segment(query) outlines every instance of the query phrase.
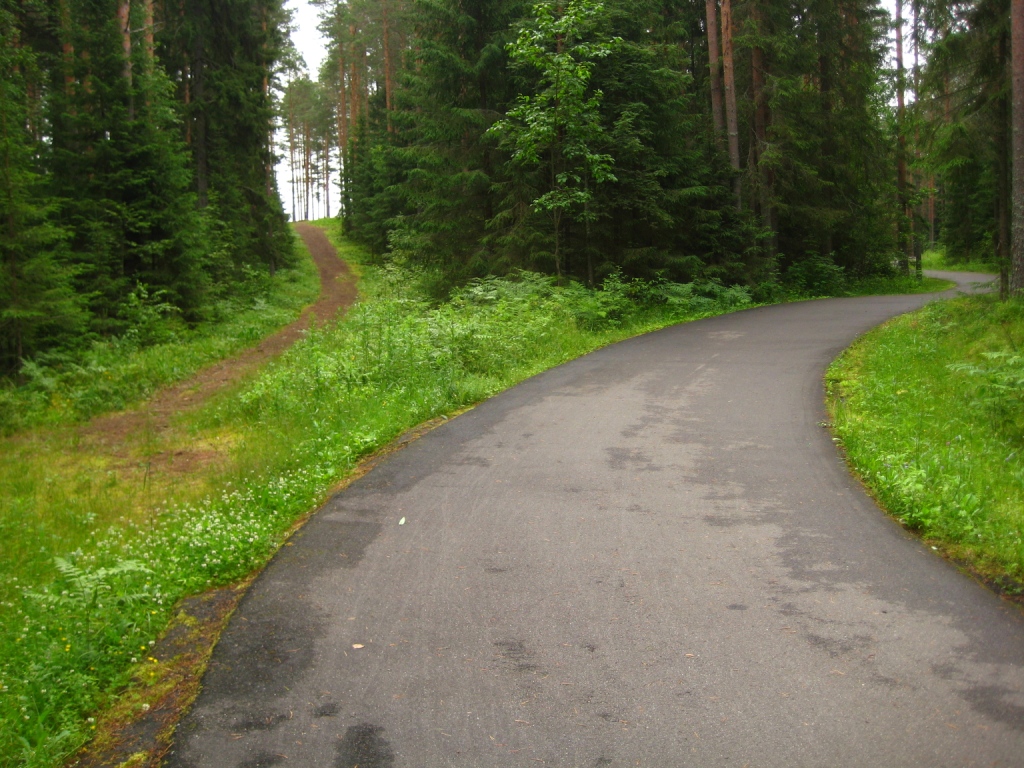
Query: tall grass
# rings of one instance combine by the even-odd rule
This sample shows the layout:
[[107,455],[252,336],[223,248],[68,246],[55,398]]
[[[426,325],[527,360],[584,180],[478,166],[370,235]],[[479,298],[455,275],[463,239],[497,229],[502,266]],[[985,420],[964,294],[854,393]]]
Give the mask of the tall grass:
[[840,357],[829,370],[828,381],[834,428],[854,465],[885,507],[900,521],[991,575],[1024,579],[1024,361],[1024,301],[1001,303],[990,295],[932,304],[870,333]]
[[[711,284],[683,285],[630,282],[612,276],[600,290],[555,286],[550,279],[531,274],[473,282],[438,307],[428,302],[421,287],[431,276],[392,268],[363,270],[362,300],[340,324],[312,332],[243,388],[219,396],[200,412],[188,415],[180,430],[191,444],[219,446],[223,460],[205,465],[183,484],[167,481],[154,493],[138,471],[127,475],[105,458],[69,458],[64,446],[23,441],[5,444],[12,479],[19,450],[23,463],[48,450],[67,464],[45,471],[37,464],[0,504],[0,526],[21,551],[18,569],[3,574],[10,586],[0,608],[0,765],[49,766],[74,750],[89,737],[89,715],[104,705],[135,669],[147,663],[146,652],[180,597],[244,576],[267,561],[297,520],[322,501],[330,488],[366,455],[416,423],[463,408],[545,368],[621,338],[675,322],[748,306],[747,292]],[[117,498],[131,499],[132,508],[112,512],[109,507]],[[82,498],[74,508],[62,509],[73,496]],[[351,260],[357,253],[348,245],[342,255]]]

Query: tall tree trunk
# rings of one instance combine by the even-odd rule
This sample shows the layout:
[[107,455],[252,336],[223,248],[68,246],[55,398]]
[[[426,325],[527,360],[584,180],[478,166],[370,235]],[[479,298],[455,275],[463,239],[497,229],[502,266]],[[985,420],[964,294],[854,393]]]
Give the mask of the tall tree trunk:
[[330,197],[330,153],[331,143],[325,138],[323,145],[323,187],[326,207],[325,214],[327,218],[331,218]]
[[393,78],[391,45],[388,0],[381,0],[382,8],[382,44],[384,63],[385,91],[385,102],[387,117],[387,129],[389,133],[393,131],[391,119],[393,100]]
[[192,130],[193,154],[195,166],[195,179],[197,194],[197,203],[200,208],[207,208],[209,200],[209,161],[205,91],[206,54],[202,29],[205,16],[197,7],[201,4],[193,0],[192,7],[200,12],[189,14],[194,21],[191,62],[191,87],[192,101],[195,106],[193,110]]
[[60,0],[59,7],[59,37],[61,42],[64,89],[66,97],[71,95],[75,78],[74,71],[75,50],[72,41],[72,24],[70,4],[70,0]]
[[349,131],[349,120],[347,98],[346,69],[344,55],[339,53],[339,92],[338,115],[338,135],[340,156],[342,165],[344,164],[345,153],[347,152]]
[[131,8],[130,0],[118,0],[117,19],[121,36],[123,61],[122,66],[122,76],[127,83],[129,121],[134,119],[134,102],[132,92],[132,45],[130,15]]
[[706,0],[707,41],[708,45],[710,76],[710,90],[712,110],[712,117],[715,134],[715,139],[721,146],[722,136],[725,130],[725,123],[723,111],[723,100],[721,76],[721,66],[718,33],[717,0]]
[[143,0],[143,21],[144,25],[143,34],[143,39],[144,57],[146,69],[145,75],[151,74],[155,58],[155,50],[154,5],[153,0]]
[[[914,56],[913,71],[913,88],[915,108],[920,110],[920,68],[919,64],[920,48],[920,0],[912,0],[912,8],[913,18],[912,35]],[[917,226],[924,218],[925,203],[921,200],[914,210],[914,217],[911,224],[915,270],[916,277],[919,281],[923,279],[923,255],[922,238]],[[917,120],[915,120],[914,146],[915,168],[913,175],[913,187],[915,191],[920,189],[921,175],[917,168],[920,157],[920,137]]]
[[739,133],[738,124],[733,51],[733,35],[731,5],[731,0],[722,0],[722,38],[726,121],[730,162],[735,174],[733,183],[737,209],[742,209],[742,195],[741,180],[738,172],[740,168]]
[[[764,225],[771,233],[769,244],[770,255],[774,255],[776,246],[774,212],[772,198],[772,189],[774,177],[769,161],[764,160],[768,147],[767,132],[770,116],[765,84],[766,63],[763,49],[758,39],[751,49],[752,75],[752,92],[754,103],[754,116],[755,156],[757,165],[758,197],[761,218]],[[759,38],[764,32],[764,21],[760,2],[756,0],[752,5],[751,13],[755,28],[755,33]]]
[[[997,231],[996,242],[996,254],[1000,277],[1000,297],[1005,300],[1009,294],[1009,281],[1013,236],[1011,224],[1012,171],[1011,155],[1013,138],[1011,134],[1011,110],[1009,96],[1005,88],[999,88],[996,100],[996,115],[995,138],[997,179],[996,212]],[[1007,75],[1010,43],[1005,33],[999,36],[998,49],[999,60],[1004,64],[1003,76]]]
[[1012,68],[1012,169],[1012,262],[1010,276],[1010,295],[1015,296],[1024,296],[1024,0],[1011,0]]
[[908,231],[911,219],[908,203],[905,122],[905,73],[903,59],[903,19],[902,14],[903,0],[896,0],[896,24],[895,28],[897,76],[897,131],[898,135],[897,180],[898,205],[901,215],[898,226],[898,237],[901,271],[905,274],[909,274],[909,250],[912,246]]

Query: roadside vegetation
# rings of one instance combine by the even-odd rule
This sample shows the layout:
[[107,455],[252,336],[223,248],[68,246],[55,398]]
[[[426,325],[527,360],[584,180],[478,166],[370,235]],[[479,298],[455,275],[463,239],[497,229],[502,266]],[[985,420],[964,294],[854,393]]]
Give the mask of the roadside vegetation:
[[856,470],[886,509],[907,527],[919,532],[925,540],[1005,590],[1019,595],[1024,577],[1024,301],[1001,302],[989,294],[935,303],[870,332],[831,366],[827,379],[833,427]]

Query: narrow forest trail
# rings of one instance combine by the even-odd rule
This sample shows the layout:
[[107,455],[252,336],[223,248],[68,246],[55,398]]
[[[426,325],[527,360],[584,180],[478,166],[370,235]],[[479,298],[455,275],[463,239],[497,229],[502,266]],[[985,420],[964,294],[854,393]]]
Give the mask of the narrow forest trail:
[[[199,407],[218,392],[236,383],[288,349],[311,327],[323,324],[344,313],[354,302],[357,296],[355,276],[346,263],[342,261],[322,229],[307,223],[297,223],[294,228],[308,249],[318,270],[321,286],[318,300],[303,311],[299,318],[242,352],[204,368],[188,379],[161,390],[148,400],[136,407],[98,417],[82,427],[79,433],[82,438],[90,442],[103,444],[108,451],[115,453],[135,436],[144,432],[152,437],[161,435],[168,430],[175,414]],[[175,463],[179,470],[189,467],[179,454]]]

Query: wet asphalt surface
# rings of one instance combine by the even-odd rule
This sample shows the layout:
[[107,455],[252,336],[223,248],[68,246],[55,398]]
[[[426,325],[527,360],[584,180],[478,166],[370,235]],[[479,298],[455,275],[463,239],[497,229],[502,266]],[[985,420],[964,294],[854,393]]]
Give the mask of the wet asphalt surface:
[[772,306],[686,324],[614,345],[533,378],[415,441],[330,500],[277,556],[249,591],[217,648],[198,701],[181,725],[167,765],[174,768],[518,766],[1024,766],[1024,620],[1022,613],[961,574],[885,516],[850,476],[823,423],[823,369],[854,337],[885,319],[920,305],[928,297],[868,297]]

